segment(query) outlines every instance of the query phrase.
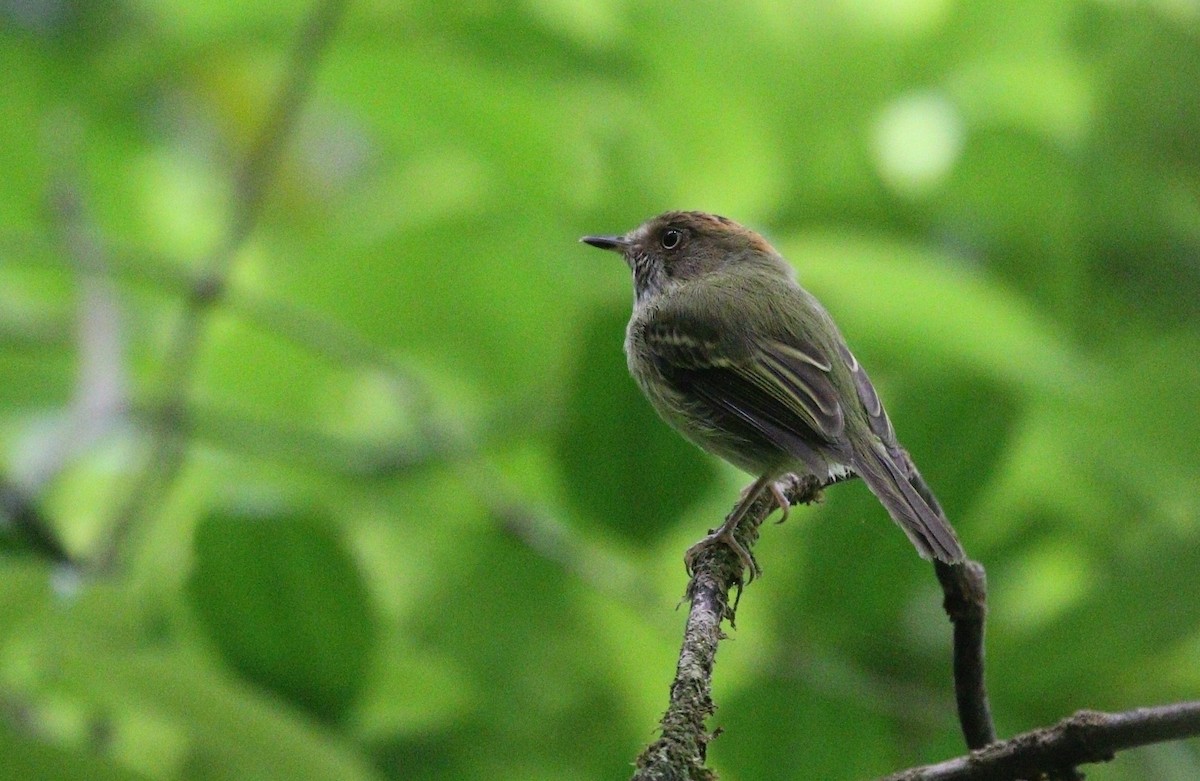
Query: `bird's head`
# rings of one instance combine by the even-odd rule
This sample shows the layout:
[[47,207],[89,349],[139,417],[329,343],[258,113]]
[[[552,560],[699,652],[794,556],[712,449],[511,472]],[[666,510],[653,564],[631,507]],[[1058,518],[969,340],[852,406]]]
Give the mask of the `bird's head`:
[[790,271],[777,252],[761,235],[729,219],[713,214],[691,211],[670,211],[653,218],[623,235],[584,236],[581,241],[595,247],[620,252],[633,272],[636,299],[640,302],[663,291],[675,283],[697,279],[709,274],[743,265],[763,266],[787,275]]

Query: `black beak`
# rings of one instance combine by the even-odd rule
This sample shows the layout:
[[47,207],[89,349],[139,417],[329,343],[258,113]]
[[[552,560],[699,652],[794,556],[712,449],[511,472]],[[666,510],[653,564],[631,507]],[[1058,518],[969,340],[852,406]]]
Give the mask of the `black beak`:
[[583,236],[580,241],[589,245],[602,249],[621,252],[629,245],[629,241],[621,236]]

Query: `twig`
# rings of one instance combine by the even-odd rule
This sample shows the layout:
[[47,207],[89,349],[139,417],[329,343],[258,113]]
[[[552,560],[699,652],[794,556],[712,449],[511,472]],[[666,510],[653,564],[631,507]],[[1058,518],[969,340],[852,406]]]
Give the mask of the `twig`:
[[499,493],[506,493],[503,488],[503,477],[498,470],[484,468],[483,473],[489,477],[486,487],[478,485],[474,489],[478,500],[485,503],[491,514],[502,530],[537,555],[589,587],[645,614],[653,612],[652,587],[626,559],[586,540],[583,536],[542,509],[517,497],[497,496],[499,486]]
[[[76,325],[79,358],[75,386],[64,425],[24,462],[21,476],[0,478],[0,520],[6,520],[29,549],[55,564],[75,565],[53,524],[36,505],[40,489],[55,478],[76,456],[119,424],[125,404],[123,347],[118,296],[109,271],[106,250],[86,216],[83,194],[71,171],[61,171],[52,186],[49,201],[55,227],[55,236],[65,263],[77,281],[79,292]],[[59,146],[65,146],[74,153],[70,122],[65,120],[51,125]],[[64,143],[57,136],[68,136]]]
[[984,639],[986,612],[986,574],[982,565],[972,560],[960,565],[951,565],[934,561],[935,571],[944,594],[943,606],[953,625],[953,666],[958,716],[967,747],[971,750],[979,749],[995,741],[996,735],[987,696],[984,673]]
[[[124,345],[119,297],[109,269],[107,249],[100,239],[98,231],[88,218],[83,190],[72,170],[65,170],[57,174],[49,199],[59,251],[78,289],[78,304],[75,327],[77,364],[75,386],[63,423],[24,462],[14,480],[29,496],[34,497],[79,455],[121,424],[126,403]],[[53,133],[70,135],[55,127]]]
[[[727,546],[710,546],[697,557],[695,570],[686,595],[691,604],[685,636],[667,710],[661,721],[661,737],[640,755],[634,780],[691,779],[708,781],[716,777],[704,765],[707,745],[714,736],[706,731],[705,722],[716,710],[711,698],[711,679],[717,645],[724,636],[719,626],[724,618],[733,622],[736,604],[731,609],[728,595],[733,586],[741,586],[742,566],[738,558]],[[954,676],[960,723],[969,749],[981,748],[996,740],[984,683],[984,625],[986,614],[986,585],[984,568],[974,561],[961,565],[935,564],[935,570],[944,593],[944,607],[954,626]],[[748,551],[757,540],[759,526],[775,505],[770,495],[760,498],[737,529],[736,536]],[[789,476],[781,486],[791,504],[809,503],[819,498],[821,486],[817,479]]]
[[1013,781],[1055,775],[1059,777],[1074,777],[1074,768],[1084,764],[1109,761],[1121,750],[1200,735],[1200,700],[1139,709],[1113,714],[1086,710],[1080,711],[1050,727],[1033,730],[1004,741],[996,742],[968,755],[932,765],[914,768],[879,779],[879,781]]
[[[736,604],[730,607],[729,594],[731,589],[742,585],[742,565],[738,557],[728,546],[711,545],[697,556],[686,596],[691,604],[675,678],[671,685],[668,707],[661,721],[661,737],[645,749],[638,758],[633,781],[712,781],[717,776],[704,766],[707,746],[715,735],[706,729],[706,720],[716,711],[711,696],[711,680],[719,640],[724,638],[720,623],[726,619],[733,620]],[[758,536],[758,527],[775,506],[774,498],[767,494],[754,503],[738,526],[734,536],[749,552]],[[821,495],[817,479],[788,476],[779,484],[791,504],[812,503]]]
[[928,732],[942,729],[945,724],[945,696],[924,684],[918,684],[862,667],[838,654],[834,650],[799,641],[792,641],[783,655],[775,663],[775,669],[789,680],[799,681],[814,691],[834,700],[852,701],[864,711],[885,717],[907,731]]
[[[393,386],[410,418],[424,423],[435,420],[435,395],[403,360],[388,350],[373,343],[342,323],[312,311],[241,290],[230,289],[223,292],[221,299],[223,311],[265,334],[279,338],[343,368],[360,367],[380,372]],[[107,260],[106,272],[162,295],[189,298],[212,284],[210,276],[180,267],[166,259],[131,247],[113,249]],[[45,244],[44,237],[32,233],[0,232],[0,247],[9,257],[28,262],[71,269],[59,254],[38,245]],[[49,326],[44,335],[15,334],[15,338],[34,347],[61,337]],[[454,439],[442,427],[434,426],[428,433],[432,440],[447,441]],[[527,407],[521,406],[521,425],[527,431],[529,418]],[[0,322],[0,338],[6,336],[4,323]],[[189,417],[196,417],[189,402]],[[162,419],[161,413],[154,413],[153,418]],[[143,416],[149,407],[142,404]],[[80,273],[90,273],[81,267]],[[385,465],[381,471],[393,468]]]
[[244,454],[260,460],[294,464],[353,479],[391,479],[431,465],[467,459],[477,453],[477,447],[470,447],[448,435],[433,436],[426,432],[403,441],[375,441],[344,438],[309,428],[287,425],[265,418],[193,403],[189,404],[186,421],[172,414],[172,409],[166,405],[136,404],[130,408],[131,420],[152,433],[166,428],[171,436],[204,443],[224,451]]
[[233,262],[240,248],[256,227],[269,185],[273,180],[283,149],[311,83],[320,56],[337,27],[347,4],[346,0],[322,0],[313,9],[292,50],[284,84],[258,136],[235,177],[235,190],[227,233],[204,265],[204,273],[195,281],[165,359],[163,374],[166,386],[162,396],[167,417],[179,424],[160,427],[151,437],[144,464],[115,517],[107,544],[95,563],[101,571],[111,569],[123,549],[127,537],[146,512],[171,486],[184,465],[187,440],[178,433],[187,429],[186,408],[193,366],[202,340],[207,312],[223,298]]

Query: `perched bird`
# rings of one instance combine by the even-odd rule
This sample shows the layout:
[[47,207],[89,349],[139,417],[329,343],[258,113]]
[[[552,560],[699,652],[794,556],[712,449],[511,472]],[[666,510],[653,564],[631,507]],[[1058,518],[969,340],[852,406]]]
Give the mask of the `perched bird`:
[[860,475],[923,557],[956,564],[966,556],[942,509],[898,440],[874,387],[825,308],[796,282],[792,268],[762,236],[731,220],[709,213],[674,211],[657,216],[624,235],[582,237],[584,244],[621,253],[632,272],[635,298],[624,344],[630,373],[660,416],[694,444],[757,476],[724,524],[691,548],[684,558],[690,572],[698,551],[717,541],[732,547],[754,579],[758,565],[732,534],[750,506],[768,490],[786,515],[788,504],[774,483],[785,474],[814,475],[824,485]]

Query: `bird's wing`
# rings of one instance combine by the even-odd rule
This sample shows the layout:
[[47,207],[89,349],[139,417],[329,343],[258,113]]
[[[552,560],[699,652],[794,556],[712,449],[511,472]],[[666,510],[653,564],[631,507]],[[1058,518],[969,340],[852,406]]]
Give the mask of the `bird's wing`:
[[844,439],[845,419],[836,388],[830,376],[831,362],[813,345],[794,340],[758,339],[737,344],[707,328],[688,329],[688,321],[671,318],[643,328],[641,335],[663,376],[685,396],[699,400],[716,414],[722,427],[764,439],[811,466],[816,474],[823,476],[829,461],[837,461]]
[[844,342],[839,342],[838,347],[839,357],[850,371],[859,401],[866,414],[868,424],[872,432],[884,442],[894,442],[896,438],[895,431],[878,395],[866,373]]

